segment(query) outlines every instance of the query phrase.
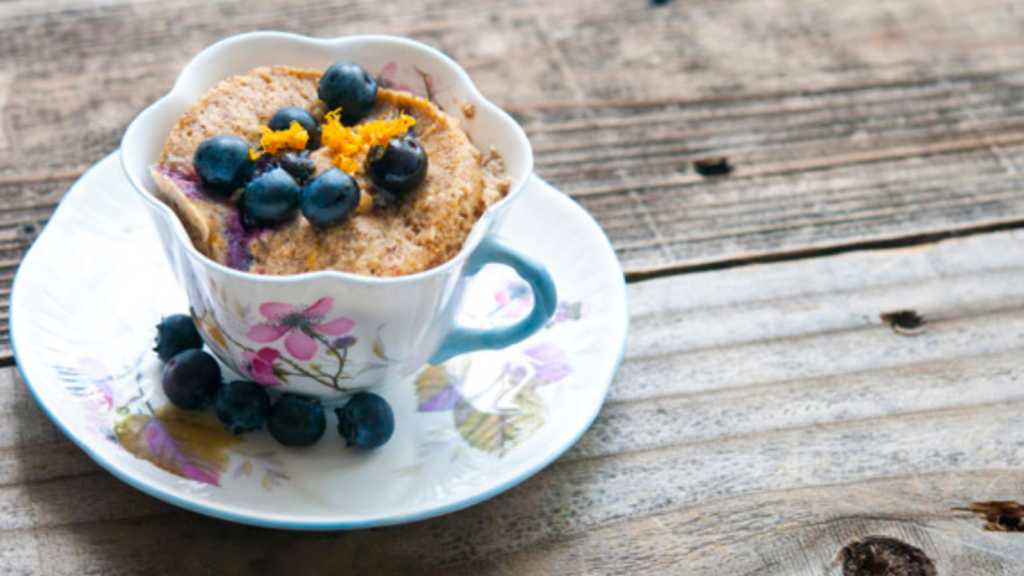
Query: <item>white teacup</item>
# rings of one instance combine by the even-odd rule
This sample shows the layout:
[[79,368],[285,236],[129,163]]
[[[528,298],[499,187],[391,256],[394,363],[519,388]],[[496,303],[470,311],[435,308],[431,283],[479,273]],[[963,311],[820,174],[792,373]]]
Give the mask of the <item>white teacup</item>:
[[[122,166],[129,181],[146,201],[178,280],[187,291],[194,318],[211,350],[224,362],[264,385],[327,398],[374,387],[411,373],[428,362],[435,364],[473,350],[503,348],[525,339],[542,327],[553,314],[557,300],[555,287],[545,267],[493,235],[532,174],[533,153],[525,133],[513,119],[481,95],[465,72],[443,53],[413,40],[384,36],[357,36],[334,39],[318,39],[285,33],[257,32],[231,37],[204,49],[185,66],[170,92],[141,113],[128,127],[121,144]],[[463,128],[481,150],[495,146],[513,183],[507,196],[484,213],[457,256],[445,264],[417,274],[391,278],[375,278],[334,271],[320,271],[291,276],[263,276],[233,270],[207,258],[195,249],[177,216],[153,195],[154,185],[148,169],[157,162],[164,143],[176,121],[187,108],[219,80],[262,66],[280,64],[296,67],[324,69],[337,60],[350,60],[394,85],[426,97],[428,86],[432,98],[457,118],[467,102],[476,112],[460,118]],[[457,324],[457,313],[469,277],[491,262],[511,266],[533,289],[534,307],[530,314],[513,325],[483,331]]]

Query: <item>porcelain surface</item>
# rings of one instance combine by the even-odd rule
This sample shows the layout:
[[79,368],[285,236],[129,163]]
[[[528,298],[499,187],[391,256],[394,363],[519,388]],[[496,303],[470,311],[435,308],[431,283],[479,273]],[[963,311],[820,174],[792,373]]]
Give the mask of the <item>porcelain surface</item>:
[[[19,368],[38,402],[61,429],[101,465],[132,486],[187,509],[238,522],[292,529],[347,529],[405,522],[454,511],[495,495],[528,478],[562,454],[583,434],[599,411],[624,348],[627,326],[625,285],[617,259],[601,229],[574,201],[533,176],[510,211],[502,234],[543,261],[557,284],[560,298],[551,321],[526,341],[503,350],[470,353],[407,377],[386,381],[379,391],[395,408],[397,424],[394,438],[378,452],[360,453],[345,448],[330,413],[328,432],[316,446],[302,450],[281,448],[265,431],[236,437],[223,432],[211,412],[185,413],[168,408],[159,386],[161,364],[152,350],[155,325],[163,315],[186,312],[190,305],[163,253],[164,244],[147,215],[148,209],[121,173],[114,155],[92,168],[72,188],[21,265],[15,279],[11,304],[12,337]],[[526,283],[504,266],[485,266],[467,285],[459,323],[480,329],[507,326],[534,306]],[[341,325],[344,301],[319,302],[302,311]],[[370,345],[386,363],[391,353],[384,337]],[[259,308],[237,309],[238,317],[259,316]]]

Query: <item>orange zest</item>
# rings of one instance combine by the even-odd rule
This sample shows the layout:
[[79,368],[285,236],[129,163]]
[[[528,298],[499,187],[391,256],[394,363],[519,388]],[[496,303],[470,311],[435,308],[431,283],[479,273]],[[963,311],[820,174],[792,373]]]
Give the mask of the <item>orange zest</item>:
[[275,154],[282,149],[304,150],[308,142],[309,134],[297,121],[293,121],[288,129],[275,131],[266,126],[258,127],[263,133],[258,150],[250,150],[250,159],[256,160],[264,153]]
[[404,135],[417,121],[404,113],[392,120],[378,120],[351,127],[343,126],[340,120],[341,108],[327,113],[322,130],[322,143],[334,152],[333,164],[342,171],[352,175],[359,173],[360,167],[355,157],[362,153],[368,152],[372,146],[385,145],[392,138]]

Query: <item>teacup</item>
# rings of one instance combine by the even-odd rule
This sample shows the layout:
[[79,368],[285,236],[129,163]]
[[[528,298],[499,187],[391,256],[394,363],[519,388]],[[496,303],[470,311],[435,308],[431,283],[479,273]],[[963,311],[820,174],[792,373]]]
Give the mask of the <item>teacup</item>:
[[[399,37],[367,36],[321,39],[276,32],[255,32],[227,38],[201,51],[184,67],[170,92],[142,112],[129,126],[122,139],[121,156],[124,173],[146,203],[162,241],[164,251],[188,297],[194,319],[211,351],[233,369],[264,385],[327,399],[386,384],[412,373],[427,363],[436,364],[473,350],[505,348],[527,338],[541,328],[554,313],[557,299],[554,283],[544,266],[495,235],[532,173],[533,153],[525,133],[511,117],[483,97],[463,70],[443,53],[423,44]],[[295,67],[324,69],[337,60],[352,60],[387,83],[429,97],[458,118],[475,144],[483,150],[495,146],[513,183],[507,196],[483,214],[456,257],[439,266],[417,274],[390,278],[376,278],[335,271],[320,271],[290,276],[264,276],[234,270],[205,257],[191,243],[184,227],[172,210],[153,195],[154,185],[148,169],[157,162],[165,140],[182,113],[216,82],[259,66],[281,64]],[[489,263],[509,266],[533,289],[533,311],[513,324],[489,330],[460,325],[457,316],[469,278]]]

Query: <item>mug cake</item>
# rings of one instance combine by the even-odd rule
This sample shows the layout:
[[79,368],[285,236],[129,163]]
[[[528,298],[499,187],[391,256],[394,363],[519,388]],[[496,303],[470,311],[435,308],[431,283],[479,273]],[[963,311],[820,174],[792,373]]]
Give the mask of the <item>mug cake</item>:
[[158,198],[172,208],[184,225],[194,246],[204,255],[233,269],[265,275],[288,275],[317,270],[335,270],[369,276],[390,277],[414,274],[442,264],[457,255],[478,218],[508,193],[511,184],[501,158],[493,148],[481,153],[454,118],[428,99],[381,86],[358,65],[343,60],[323,71],[279,66],[262,67],[226,79],[213,86],[180,117],[163,146],[158,162],[151,169]]

